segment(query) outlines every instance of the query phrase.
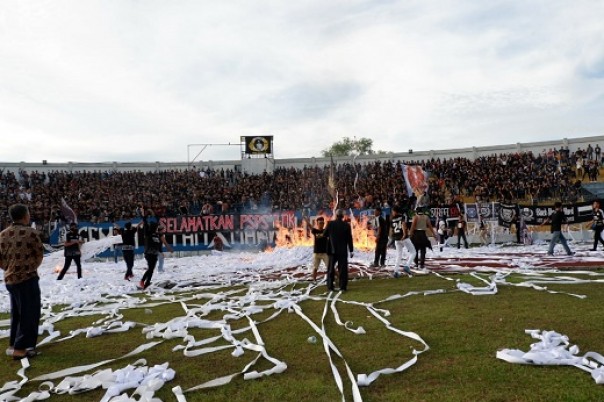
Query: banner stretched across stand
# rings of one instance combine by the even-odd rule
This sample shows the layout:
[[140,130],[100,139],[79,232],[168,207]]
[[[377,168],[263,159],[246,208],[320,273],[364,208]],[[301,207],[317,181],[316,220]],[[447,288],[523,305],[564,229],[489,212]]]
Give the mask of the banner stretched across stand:
[[[311,226],[318,215],[329,217],[333,211],[316,211],[290,210],[263,214],[188,215],[173,217],[163,217],[158,220],[164,226],[167,240],[176,251],[212,251],[218,242],[225,250],[249,249],[256,250],[275,246],[277,238],[285,231],[288,235],[305,236],[306,220]],[[527,225],[539,225],[553,213],[555,206],[525,206],[513,204],[487,203],[469,203],[461,206],[462,211],[456,206],[434,206],[429,208],[429,214],[434,221],[444,217],[447,221],[455,221],[461,212],[466,213],[467,222],[496,221],[505,228],[514,223],[515,214],[520,214],[520,221]],[[122,228],[127,221],[98,223],[79,222],[80,235],[90,240],[105,238],[112,235],[115,223]],[[562,207],[569,223],[583,223],[591,221],[593,215],[590,203],[579,203]],[[374,209],[352,209],[348,211],[360,222],[369,221],[374,214]],[[56,246],[62,244],[65,228],[58,224],[50,236],[50,245]],[[136,240],[135,252],[139,254],[143,252],[143,239],[140,231]],[[108,250],[98,256],[103,258],[113,256],[113,250]],[[390,215],[390,209],[383,207],[383,214]],[[135,226],[141,219],[133,219],[132,222]]]

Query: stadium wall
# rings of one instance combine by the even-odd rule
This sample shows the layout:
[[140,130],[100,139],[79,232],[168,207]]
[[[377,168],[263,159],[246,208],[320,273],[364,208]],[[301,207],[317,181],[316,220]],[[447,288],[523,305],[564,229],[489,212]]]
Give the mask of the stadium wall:
[[[56,171],[66,171],[70,172],[85,171],[91,172],[96,171],[104,172],[109,171],[127,172],[131,171],[152,172],[170,170],[185,170],[189,169],[204,170],[208,168],[215,169],[228,169],[253,173],[259,173],[265,170],[270,171],[276,168],[285,167],[303,168],[305,166],[322,166],[330,164],[331,158],[314,157],[310,158],[266,159],[252,159],[213,161],[198,161],[192,164],[185,162],[105,162],[92,163],[78,162],[56,163],[42,161],[38,163],[26,162],[0,162],[0,169],[16,173],[20,170],[45,172]],[[565,138],[558,140],[538,142],[509,144],[492,146],[439,150],[419,151],[412,151],[359,156],[354,159],[356,163],[364,164],[375,161],[401,161],[407,163],[435,158],[446,159],[462,157],[472,160],[482,156],[530,151],[537,154],[550,149],[568,147],[571,152],[585,148],[590,144],[594,147],[599,143],[604,149],[604,136],[590,136],[592,137]],[[351,163],[353,159],[349,157],[334,158],[335,163]]]

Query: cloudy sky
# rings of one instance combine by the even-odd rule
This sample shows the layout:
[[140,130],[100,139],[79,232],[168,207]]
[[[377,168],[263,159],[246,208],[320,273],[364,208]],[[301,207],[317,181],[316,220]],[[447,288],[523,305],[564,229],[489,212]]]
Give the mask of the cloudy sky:
[[[375,150],[397,151],[441,149],[604,135],[604,3],[600,0],[511,0],[507,1],[441,0],[301,0],[297,1],[245,0],[161,0],[1,0],[0,5],[0,162],[122,161],[187,161],[189,144],[238,144],[240,136],[273,135],[275,158],[320,156],[321,151],[345,136],[372,138]],[[212,146],[201,154],[200,159],[239,159],[239,146]]]

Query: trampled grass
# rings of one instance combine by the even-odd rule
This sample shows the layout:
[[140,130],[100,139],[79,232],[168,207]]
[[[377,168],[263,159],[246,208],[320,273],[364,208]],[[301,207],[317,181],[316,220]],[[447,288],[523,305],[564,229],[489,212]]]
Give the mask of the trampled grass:
[[[580,354],[590,351],[604,354],[604,284],[549,285],[547,289],[588,296],[583,299],[564,294],[553,294],[524,287],[499,286],[497,295],[475,296],[456,291],[455,282],[432,276],[417,276],[409,278],[352,281],[342,300],[375,303],[393,295],[416,291],[443,289],[445,293],[430,295],[416,295],[376,304],[391,313],[387,318],[399,330],[417,332],[431,348],[419,356],[417,363],[402,373],[381,376],[368,387],[360,388],[363,401],[604,401],[604,385],[597,385],[588,373],[574,367],[534,366],[514,365],[495,358],[496,352],[503,348],[526,350],[536,341],[524,333],[525,329],[553,330],[566,335],[580,348]],[[285,311],[275,319],[258,325],[269,355],[287,363],[286,372],[247,382],[239,375],[229,385],[187,393],[187,401],[337,401],[341,399],[322,342],[308,343],[307,337],[316,335],[308,323],[296,314]],[[357,335],[337,325],[330,310],[325,321],[326,330],[355,374],[372,372],[387,367],[397,367],[411,358],[413,349],[422,350],[421,343],[390,331],[362,305],[336,303],[342,321],[352,321],[354,328],[361,326],[366,330],[366,335]],[[176,400],[170,389],[178,385],[186,389],[218,377],[239,372],[256,354],[248,350],[242,357],[233,357],[230,350],[189,358],[171,350],[183,339],[170,339],[136,356],[114,362],[102,367],[121,368],[145,357],[149,366],[166,362],[176,371],[176,378],[155,394],[164,401]],[[26,373],[29,378],[67,368],[119,357],[147,342],[141,326],[124,333],[110,334],[88,339],[81,335],[71,339],[42,346],[41,355],[31,360],[32,366]],[[123,319],[145,324],[167,321],[184,313],[179,301],[147,309],[141,308],[125,310]],[[66,335],[70,330],[89,326],[101,316],[73,317],[57,323],[56,328]],[[320,326],[325,302],[321,300],[307,300],[300,303],[303,312]],[[106,391],[97,390],[77,395],[51,395],[51,401],[99,401]],[[12,380],[21,380],[16,374],[21,364],[6,358],[6,364],[0,366],[0,385]],[[346,400],[352,400],[351,387],[342,359],[331,353],[343,381]],[[219,335],[219,330],[194,329],[189,332],[198,339]],[[26,396],[40,385],[29,381],[20,395]],[[274,309],[252,316],[258,323],[270,316]],[[253,369],[260,371],[273,366],[263,359]],[[247,325],[247,320],[231,321],[233,330]],[[218,321],[224,312],[214,312],[204,318]],[[458,275],[453,278],[481,285],[466,275]],[[324,296],[325,287],[319,287],[311,295]],[[253,335],[249,332],[238,337],[253,340]],[[205,299],[190,304],[204,304]],[[227,344],[222,341],[209,345]]]

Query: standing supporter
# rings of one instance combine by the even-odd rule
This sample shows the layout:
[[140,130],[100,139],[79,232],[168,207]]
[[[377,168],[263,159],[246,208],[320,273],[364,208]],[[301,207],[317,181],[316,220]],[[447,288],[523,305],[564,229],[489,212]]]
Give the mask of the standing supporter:
[[517,206],[514,213],[513,222],[514,222],[516,239],[517,244],[522,244],[521,236],[522,232],[521,225],[521,221],[520,212],[518,207]]
[[327,286],[328,290],[334,290],[335,265],[338,264],[339,288],[342,291],[346,291],[348,282],[348,251],[353,258],[353,247],[352,230],[350,224],[343,220],[345,214],[343,209],[336,210],[336,219],[329,222],[324,233],[328,237],[329,247],[329,264],[327,278]]
[[594,237],[593,246],[591,251],[597,251],[597,246],[600,241],[604,246],[604,241],[602,238],[602,233],[604,229],[604,213],[600,207],[600,200],[595,200],[592,205],[593,211],[593,218],[591,226],[594,232]]
[[460,249],[461,238],[464,242],[464,246],[467,250],[468,246],[468,242],[466,237],[467,223],[464,215],[463,213],[459,215],[459,220],[457,224],[457,248]]
[[6,353],[16,359],[35,356],[41,310],[41,301],[38,275],[37,270],[43,260],[43,246],[37,231],[29,226],[30,222],[30,215],[27,206],[20,204],[14,204],[9,209],[9,214],[13,224],[0,233],[0,268],[4,270],[4,281],[10,296],[11,311],[9,345]]
[[151,211],[148,217],[145,213],[143,218],[144,242],[144,256],[147,263],[148,267],[140,281],[138,287],[140,289],[147,289],[150,285],[154,270],[158,260],[158,257],[161,251],[161,242],[160,235],[158,232],[158,223]]
[[448,237],[448,230],[444,216],[442,216],[439,221],[438,226],[438,232],[437,230],[440,249],[441,253],[442,252],[446,241]]
[[416,251],[411,241],[408,236],[406,223],[400,207],[394,207],[392,210],[392,214],[390,234],[394,242],[396,253],[394,271],[394,277],[398,278],[400,275],[399,269],[404,247],[408,250],[409,256],[406,262],[403,266],[403,270],[411,277],[410,265],[414,258]]
[[480,216],[479,230],[480,234],[481,245],[485,246],[486,245],[488,244],[488,237],[489,235],[488,230],[488,226]]
[[138,228],[137,226],[133,226],[131,222],[126,222],[124,229],[118,229],[122,237],[122,252],[123,258],[127,268],[126,273],[124,277],[125,280],[130,280],[133,276],[134,255],[135,245],[135,239]]
[[582,179],[584,176],[585,171],[583,165],[584,165],[584,161],[582,156],[583,155],[579,153],[577,158],[576,159],[576,167],[575,171],[577,180],[578,179]]
[[421,269],[425,269],[425,260],[427,248],[431,248],[431,244],[426,232],[428,231],[433,234],[434,230],[429,217],[424,212],[424,207],[418,207],[416,210],[416,214],[413,218],[410,231],[410,237],[416,250],[415,257],[415,263]]
[[72,261],[75,262],[77,269],[77,275],[78,279],[82,279],[81,254],[80,247],[84,242],[79,233],[78,232],[78,227],[76,223],[71,223],[69,232],[66,235],[66,240],[64,244],[64,249],[65,263],[57,279],[58,280],[62,280],[70,267]]
[[158,228],[158,233],[160,237],[160,252],[158,255],[158,272],[162,273],[163,271],[164,273],[164,259],[165,257],[163,251],[163,246],[167,246],[166,247],[169,252],[173,252],[173,248],[171,246],[167,241],[165,235],[165,229],[163,225],[159,225]]
[[375,208],[374,213],[375,217],[373,227],[375,235],[375,239],[376,243],[373,266],[379,266],[383,267],[385,265],[387,250],[389,229],[387,220],[382,216],[382,210],[379,206]]
[[567,243],[566,239],[562,233],[562,225],[567,223],[567,219],[564,212],[562,210],[562,206],[561,202],[555,202],[555,210],[550,217],[545,220],[541,225],[544,225],[551,222],[551,229],[552,237],[547,254],[551,256],[554,254],[554,248],[557,243],[560,242],[568,255],[573,255]]
[[[114,261],[117,265],[118,261],[118,258],[122,251],[122,247],[123,243],[117,243],[119,244],[114,244]],[[115,226],[115,224],[114,223],[113,231],[112,235],[115,236],[120,235],[120,233],[119,228]]]
[[327,269],[329,268],[328,247],[328,238],[325,234],[324,222],[324,218],[320,215],[315,221],[318,226],[311,229],[311,233],[314,237],[313,254],[312,281],[316,281],[317,273],[322,261]]

